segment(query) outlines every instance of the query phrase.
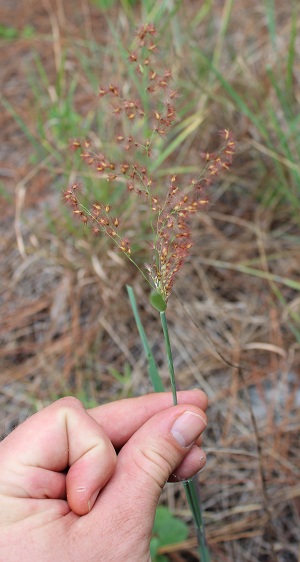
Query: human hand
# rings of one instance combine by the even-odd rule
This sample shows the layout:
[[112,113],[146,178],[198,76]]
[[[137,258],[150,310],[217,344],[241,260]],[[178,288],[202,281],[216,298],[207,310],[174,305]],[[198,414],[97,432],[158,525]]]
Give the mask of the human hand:
[[152,394],[142,397],[117,401],[86,411],[78,400],[70,397],[61,399],[29,418],[0,443],[0,562],[150,562],[149,546],[155,513],[161,490],[168,479],[188,479],[205,465],[205,453],[199,448],[202,432],[206,425],[207,398],[200,390],[178,392],[178,406],[172,406],[171,393]]

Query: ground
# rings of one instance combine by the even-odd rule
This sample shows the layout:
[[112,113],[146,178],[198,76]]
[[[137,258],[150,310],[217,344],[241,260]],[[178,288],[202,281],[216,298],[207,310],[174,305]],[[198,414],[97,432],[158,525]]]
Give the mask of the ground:
[[[86,41],[95,41],[94,57],[104,54],[99,63],[99,81],[107,78],[109,65],[115,70],[107,45],[112,41],[108,15],[86,0],[59,0],[55,2],[8,0],[1,2],[0,19],[4,28],[12,27],[15,37],[0,39],[3,63],[0,69],[2,106],[0,159],[1,195],[1,315],[0,326],[1,348],[1,432],[3,436],[35,410],[63,395],[76,394],[87,406],[151,391],[146,364],[126,294],[126,283],[133,285],[144,324],[164,379],[168,385],[168,373],[157,315],[148,302],[147,288],[130,262],[109,247],[105,240],[92,238],[80,225],[74,225],[63,205],[61,193],[75,173],[64,140],[80,123],[80,116],[95,115],[95,85],[88,71]],[[299,440],[300,415],[299,370],[299,224],[275,195],[269,205],[265,204],[271,185],[265,183],[275,170],[268,144],[264,145],[250,116],[237,102],[228,101],[225,112],[219,107],[226,92],[214,83],[210,111],[204,110],[204,133],[200,135],[204,151],[217,130],[215,119],[224,118],[224,127],[229,126],[238,140],[237,156],[228,176],[218,182],[211,196],[211,207],[193,222],[193,250],[177,281],[167,310],[179,388],[201,387],[209,396],[209,426],[204,442],[208,459],[206,469],[199,475],[208,541],[214,561],[299,562],[300,471]],[[255,107],[256,83],[267,83],[262,70],[274,62],[275,52],[267,48],[267,32],[260,2],[242,1],[232,16],[230,41],[226,42],[219,67],[239,93],[249,88],[248,108]],[[210,34],[200,20],[197,38],[204,52],[208,52],[215,34],[225,19],[222,2],[203,3],[212,12]],[[180,484],[167,487],[161,499],[179,516],[190,521]],[[197,560],[192,529],[189,541],[166,549],[170,561]],[[279,5],[281,49],[287,44],[290,13]],[[112,12],[116,27],[129,37],[129,24],[119,5]],[[72,113],[63,107],[64,91],[69,95],[73,76],[76,83]],[[243,68],[243,84],[235,66],[229,66],[230,49],[240,51],[239,68]],[[187,2],[185,17],[192,19],[194,3]],[[186,54],[178,39],[178,60],[182,62]],[[200,113],[207,93],[206,85],[197,105]],[[195,146],[182,147],[194,162]],[[176,151],[172,165],[185,158]],[[184,80],[189,80],[190,70],[185,68]],[[295,168],[300,163],[291,157]],[[63,61],[65,74],[60,76]],[[278,110],[278,120],[284,122]]]

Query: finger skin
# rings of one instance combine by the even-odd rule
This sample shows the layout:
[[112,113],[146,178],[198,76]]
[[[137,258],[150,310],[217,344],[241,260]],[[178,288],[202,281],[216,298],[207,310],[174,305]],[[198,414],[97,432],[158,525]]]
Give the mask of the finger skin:
[[[0,561],[11,562],[29,562],[40,560],[44,562],[94,562],[101,560],[108,562],[150,562],[149,546],[154,517],[159,496],[167,478],[190,477],[197,472],[203,461],[199,436],[205,425],[206,400],[200,391],[178,393],[179,405],[173,407],[170,394],[159,394],[103,406],[86,413],[80,402],[71,398],[60,400],[29,419],[0,444]],[[184,446],[178,438],[178,427],[172,434],[172,427],[186,410],[203,421],[197,435],[193,433],[193,444]],[[103,454],[110,459],[107,467],[110,477],[103,475]],[[120,450],[117,458],[111,440]],[[99,483],[102,488],[98,495],[98,489]]]
[[[99,425],[86,411],[80,401],[71,397],[60,400],[34,415],[23,423],[2,442],[1,449],[0,472],[6,475],[6,489],[9,488],[11,495],[21,498],[32,498],[41,499],[48,498],[59,499],[67,497],[69,508],[79,515],[87,513],[91,508],[91,496],[98,490],[104,486],[114,471],[116,463],[116,455],[113,445],[103,429]],[[68,469],[67,476],[61,472]]]
[[[140,427],[155,414],[165,409],[173,406],[172,394],[169,392],[155,393],[135,398],[125,399],[109,403],[93,409],[89,409],[88,412],[103,428],[116,448],[121,448],[135,432]],[[192,404],[198,407],[205,412],[207,408],[208,403],[206,395],[199,389],[195,389],[188,391],[177,391],[178,404]]]
[[[57,401],[28,419],[1,443],[0,467],[6,490],[13,496],[56,500],[56,507],[62,515],[71,510],[80,515],[89,512],[95,498],[91,499],[107,482],[114,470],[116,461],[115,452],[109,442],[110,438],[116,448],[120,448],[142,424],[154,414],[166,408],[172,407],[172,393],[160,393],[136,398],[122,400],[92,409],[86,412],[80,402],[71,396]],[[178,403],[188,401],[205,409],[207,405],[206,396],[199,390],[178,392]],[[187,459],[183,467],[178,470],[179,477],[188,478],[188,472],[193,469]],[[26,514],[21,505],[15,506],[21,520]],[[16,460],[22,467],[21,471],[15,466]],[[44,504],[39,503],[40,510],[44,510]],[[11,514],[12,518],[17,517],[12,509]],[[31,502],[31,508],[36,509],[35,503]],[[14,453],[18,450],[18,460]],[[63,472],[68,469],[67,477]]]
[[[187,410],[191,411],[205,419],[205,413],[195,406],[185,404],[171,407],[154,415],[137,430],[122,448],[118,456],[116,468],[113,475],[99,496],[91,512],[87,515],[83,531],[83,520],[75,521],[72,531],[77,547],[78,557],[75,562],[80,561],[83,554],[80,537],[84,535],[90,543],[93,539],[94,529],[103,513],[103,506],[106,505],[105,518],[105,525],[108,530],[114,525],[118,530],[116,538],[112,536],[110,548],[114,548],[114,540],[119,543],[118,550],[125,544],[127,550],[119,557],[117,561],[129,559],[133,562],[149,561],[149,545],[157,503],[163,487],[168,478],[174,473],[192,450],[192,456],[190,470],[186,471],[189,478],[199,470],[200,459],[203,455],[200,449],[198,458],[196,448],[183,447],[176,441],[171,432],[172,425],[178,417]],[[99,550],[98,556],[102,555],[102,560],[113,561],[110,551],[104,552]],[[120,540],[120,535],[126,537],[125,543]],[[132,553],[128,559],[128,552]]]
[[204,450],[199,447],[194,445],[180,464],[173,473],[169,476],[168,482],[176,482],[190,479],[190,478],[203,469],[206,463],[206,456]]

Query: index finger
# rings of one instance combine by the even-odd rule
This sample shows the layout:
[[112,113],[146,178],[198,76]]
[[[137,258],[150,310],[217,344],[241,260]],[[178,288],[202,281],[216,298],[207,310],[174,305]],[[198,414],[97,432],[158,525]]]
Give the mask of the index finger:
[[[16,498],[25,498],[62,500],[66,496],[71,509],[79,515],[85,514],[90,510],[97,493],[103,488],[115,469],[116,461],[116,454],[113,446],[105,432],[95,420],[88,414],[79,400],[71,397],[67,397],[59,400],[29,418],[1,442],[0,469],[2,477],[1,483],[6,495]],[[57,510],[62,505],[60,501],[55,503]],[[28,503],[29,512],[32,506]],[[42,510],[44,505],[39,503]]]
[[[147,421],[154,415],[162,410],[173,406],[172,392],[163,392],[161,393],[154,393],[139,397],[119,400],[94,408],[88,410],[89,413],[104,430],[115,447],[118,448],[124,445],[133,434]],[[188,391],[177,391],[178,404],[192,404],[206,411],[208,403],[206,394],[199,389],[195,389]]]

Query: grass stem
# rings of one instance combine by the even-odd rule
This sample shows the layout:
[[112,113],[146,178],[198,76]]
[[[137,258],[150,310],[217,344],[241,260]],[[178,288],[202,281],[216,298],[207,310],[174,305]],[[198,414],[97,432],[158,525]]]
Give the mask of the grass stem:
[[[196,476],[191,479],[183,482],[183,484],[187,500],[193,516],[194,522],[197,532],[198,546],[198,550],[201,562],[210,562],[209,552],[206,544],[205,531],[202,517],[199,487],[199,483]],[[172,390],[173,400],[175,406],[177,402],[176,384],[174,367],[173,358],[170,341],[167,320],[165,312],[160,312],[160,317],[163,330],[170,377]]]
[[[210,558],[206,543],[204,526],[202,518],[200,497],[199,488],[199,483],[196,476],[191,479],[183,482],[184,489],[186,494],[187,500],[192,513],[197,533],[198,545],[198,550],[201,562],[210,562]],[[133,288],[127,285],[127,290],[130,302],[143,347],[147,358],[148,368],[149,375],[155,391],[160,392],[164,390],[163,384],[160,377],[156,363],[140,318]],[[163,331],[171,383],[173,400],[174,406],[178,403],[177,399],[175,375],[173,359],[169,335],[167,320],[165,312],[161,310],[160,315],[161,323]]]

